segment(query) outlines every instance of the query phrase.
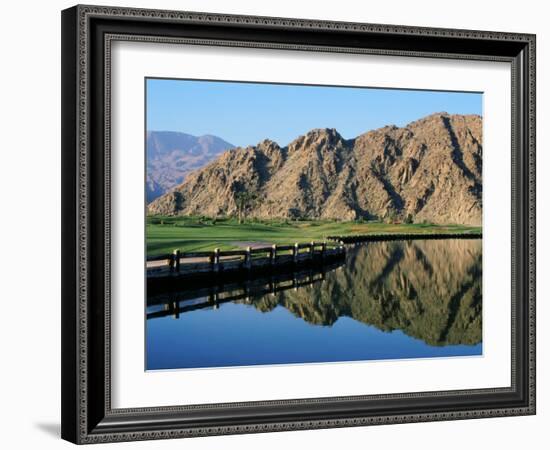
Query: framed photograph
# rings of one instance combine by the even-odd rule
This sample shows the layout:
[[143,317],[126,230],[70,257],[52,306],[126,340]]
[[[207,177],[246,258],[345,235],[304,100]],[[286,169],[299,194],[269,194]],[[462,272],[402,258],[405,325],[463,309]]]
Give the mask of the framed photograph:
[[62,437],[76,444],[535,414],[535,35],[523,34],[90,6],[78,6],[62,11]]

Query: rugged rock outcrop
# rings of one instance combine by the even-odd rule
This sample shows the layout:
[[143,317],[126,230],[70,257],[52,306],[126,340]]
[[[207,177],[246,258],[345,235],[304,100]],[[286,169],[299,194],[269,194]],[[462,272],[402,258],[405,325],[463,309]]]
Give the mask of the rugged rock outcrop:
[[401,128],[389,126],[368,132],[350,140],[345,140],[335,129],[315,129],[296,139],[285,148],[272,141],[265,140],[254,146],[227,151],[203,168],[188,175],[184,182],[149,205],[149,214],[222,216],[235,215],[262,218],[297,218],[350,220],[361,219],[403,220],[481,225],[482,215],[482,117],[475,115],[450,115],[446,113],[436,113]]

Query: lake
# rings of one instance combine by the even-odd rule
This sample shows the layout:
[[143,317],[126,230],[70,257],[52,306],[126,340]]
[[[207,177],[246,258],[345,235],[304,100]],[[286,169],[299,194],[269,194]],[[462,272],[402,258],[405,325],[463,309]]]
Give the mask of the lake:
[[468,356],[482,355],[482,239],[444,239],[372,242],[347,246],[346,260],[337,265],[221,286],[204,286],[151,296],[147,299],[146,318],[146,370],[280,364],[332,362],[416,358]]

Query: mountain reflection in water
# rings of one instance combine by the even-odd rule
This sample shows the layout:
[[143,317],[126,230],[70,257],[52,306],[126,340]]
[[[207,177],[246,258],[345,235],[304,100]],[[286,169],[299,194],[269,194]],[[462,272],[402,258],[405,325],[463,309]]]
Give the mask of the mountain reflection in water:
[[[221,287],[209,287],[166,294],[148,298],[147,319],[147,368],[210,367],[227,365],[272,364],[294,362],[333,361],[435,356],[453,356],[481,354],[482,324],[482,241],[478,239],[448,239],[374,242],[348,246],[345,264],[315,273],[307,272]],[[160,348],[167,338],[182,344],[171,352]],[[222,347],[210,347],[204,340],[224,342]],[[281,307],[292,315],[285,315],[280,311]],[[254,339],[257,345],[252,344],[245,338]],[[316,347],[325,345],[325,351]]]

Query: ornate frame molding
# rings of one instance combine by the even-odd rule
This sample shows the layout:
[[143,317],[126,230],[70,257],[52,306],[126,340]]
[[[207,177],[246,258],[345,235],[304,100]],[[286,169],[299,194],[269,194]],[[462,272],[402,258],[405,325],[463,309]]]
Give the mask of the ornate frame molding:
[[[63,308],[63,378],[72,380],[63,389],[62,433],[64,438],[79,443],[89,443],[321,428],[535,414],[535,35],[523,34],[294,19],[90,6],[77,6],[63,12],[63,80],[64,84],[63,113],[63,189],[71,192],[64,193]],[[116,40],[252,47],[257,48],[392,55],[401,56],[503,61],[512,63],[513,109],[512,131],[513,171],[519,175],[513,178],[513,253],[517,244],[521,254],[513,256],[513,302],[518,291],[528,294],[513,304],[512,386],[508,388],[426,393],[309,399],[295,399],[284,401],[112,410],[110,399],[110,84],[111,43]],[[243,407],[280,407],[319,405],[353,400],[374,401],[395,399],[412,402],[428,397],[469,397],[516,393],[522,385],[527,396],[503,406],[382,414],[344,415],[337,417],[226,424],[214,422],[210,425],[169,426],[172,415],[200,409],[206,416],[211,409]],[[99,31],[92,29],[100,19],[111,21],[118,27],[130,22],[146,27],[154,22],[173,27],[195,26],[199,28],[229,30],[233,25],[252,33],[266,29],[271,33],[299,33],[314,30],[330,32],[344,38],[349,34],[377,37],[378,47],[346,46],[314,43],[278,42],[224,38],[153,36],[144,33],[112,32],[108,27]],[[480,43],[499,43],[494,53],[464,51],[444,53],[434,43],[432,48],[415,49],[412,41],[408,49],[379,48],[385,37],[398,37],[405,42],[410,38],[423,37],[435,43],[442,39],[469,42],[471,48],[479,48]],[[91,359],[90,351],[103,344],[104,364],[102,370],[104,377],[102,405],[92,405],[90,395],[97,393],[97,383],[90,379],[90,366],[97,366],[97,359]],[[104,121],[99,139],[93,136],[98,125],[90,113],[97,94],[97,76],[104,70],[102,104]],[[103,277],[102,304],[93,303],[97,288],[93,282],[101,275],[92,266],[91,253],[102,255]],[[90,162],[97,158],[90,144],[93,139],[104,147],[101,163],[102,180],[98,179],[97,167]],[[99,207],[104,213],[102,238],[97,242],[97,213]],[[102,324],[92,318],[98,307],[103,311]],[[521,348],[516,346],[516,332],[525,339]],[[98,35],[104,48],[100,59],[97,44]],[[99,181],[103,186],[100,195],[93,189]],[[146,414],[149,422],[142,419]]]

